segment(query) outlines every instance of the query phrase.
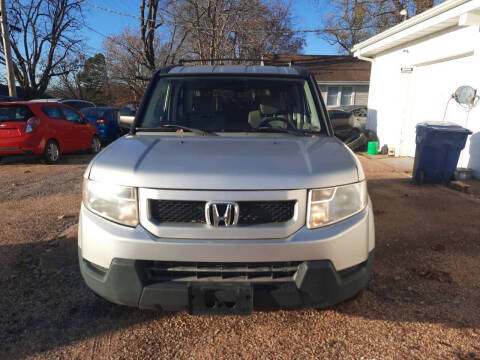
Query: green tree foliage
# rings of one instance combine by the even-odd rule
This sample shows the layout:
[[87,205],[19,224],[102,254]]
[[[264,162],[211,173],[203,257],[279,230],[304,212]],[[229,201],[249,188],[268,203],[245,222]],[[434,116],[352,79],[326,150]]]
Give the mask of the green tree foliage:
[[106,63],[104,55],[99,53],[92,57],[91,57],[86,60],[82,71],[77,75],[81,93],[81,98],[89,100],[96,103],[104,103],[105,100],[104,95],[104,87],[107,80]]
[[76,56],[63,63],[61,69],[62,73],[49,90],[49,94],[56,98],[71,98],[87,100],[91,101],[97,104],[101,104],[108,103],[108,86],[109,80],[107,75],[106,62],[103,54],[99,53],[91,57],[86,58],[82,56]]

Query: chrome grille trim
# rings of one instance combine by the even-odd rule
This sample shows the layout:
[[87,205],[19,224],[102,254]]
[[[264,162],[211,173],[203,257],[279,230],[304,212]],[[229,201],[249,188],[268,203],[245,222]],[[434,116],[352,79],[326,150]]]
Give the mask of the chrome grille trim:
[[[286,238],[291,235],[305,225],[306,214],[307,190],[241,191],[206,191],[184,190],[164,190],[140,188],[138,191],[140,224],[148,231],[156,237],[176,239],[230,240],[245,239],[273,239]],[[290,220],[280,223],[274,223],[241,225],[226,227],[214,227],[201,223],[161,223],[151,216],[151,200],[199,201],[206,202],[210,201],[227,202],[258,202],[281,201],[295,201],[293,216]]]
[[[238,206],[239,218],[238,225],[248,226],[275,223],[277,224],[286,222],[293,218],[296,200],[279,200],[275,201],[237,201]],[[150,212],[149,216],[160,224],[166,223],[189,224],[203,224],[207,223],[205,212],[205,207],[206,201],[163,200],[150,199],[149,204]]]

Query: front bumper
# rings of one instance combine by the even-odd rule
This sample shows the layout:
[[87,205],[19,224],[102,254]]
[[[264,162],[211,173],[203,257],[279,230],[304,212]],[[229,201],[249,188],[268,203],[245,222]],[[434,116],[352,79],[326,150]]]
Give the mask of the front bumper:
[[[279,283],[254,283],[242,282],[221,284],[217,282],[205,283],[168,281],[164,282],[151,282],[146,275],[144,270],[143,261],[120,259],[114,259],[109,269],[100,269],[83,258],[81,248],[78,252],[81,273],[88,286],[99,295],[114,303],[147,309],[164,310],[186,310],[193,314],[248,314],[254,309],[295,308],[305,306],[320,308],[328,307],[352,297],[366,286],[372,269],[373,261],[373,251],[369,253],[367,260],[353,267],[337,272],[329,260],[305,261],[300,264],[292,281]],[[250,289],[252,295],[251,304],[246,306],[218,307],[210,307],[206,296],[198,296],[199,289],[205,288],[226,287],[235,291]]]
[[347,299],[357,293],[367,284],[372,265],[375,239],[372,208],[370,200],[365,210],[339,223],[310,231],[305,226],[287,238],[271,239],[222,240],[157,238],[139,224],[135,229],[116,224],[92,213],[82,205],[80,215],[78,240],[80,268],[87,285],[98,294],[112,302],[142,308],[173,310],[185,309],[198,314],[192,306],[200,281],[153,281],[145,275],[144,263],[153,262],[228,263],[296,262],[301,263],[291,280],[283,282],[238,282],[230,284],[224,281],[207,283],[206,287],[227,286],[240,292],[250,289],[253,294],[253,308],[274,307],[296,307],[301,306],[326,307]]
[[365,210],[341,222],[310,231],[305,226],[286,238],[258,239],[183,239],[154,236],[139,224],[136,228],[126,227],[107,220],[91,212],[82,205],[80,210],[78,245],[82,250],[83,257],[92,263],[108,269],[114,259],[203,262],[273,262],[290,261],[329,260],[337,271],[349,268],[367,260],[368,254],[375,248],[375,237],[372,208],[370,200]]

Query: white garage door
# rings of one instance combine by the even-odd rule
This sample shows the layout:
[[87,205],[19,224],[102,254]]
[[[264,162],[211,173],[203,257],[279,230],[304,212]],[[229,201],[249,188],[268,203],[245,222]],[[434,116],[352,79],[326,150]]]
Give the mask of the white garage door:
[[[408,156],[414,156],[415,152],[415,125],[424,121],[442,121],[447,103],[455,91],[459,86],[466,85],[474,86],[473,75],[477,71],[473,61],[474,56],[468,56],[460,58],[422,66],[415,67],[411,75],[413,80],[409,89],[410,93],[409,99],[410,103],[408,121],[404,125],[402,136],[404,151]],[[467,116],[467,112],[463,109],[452,99],[449,104],[445,120],[450,122],[454,122],[462,126],[466,126]]]

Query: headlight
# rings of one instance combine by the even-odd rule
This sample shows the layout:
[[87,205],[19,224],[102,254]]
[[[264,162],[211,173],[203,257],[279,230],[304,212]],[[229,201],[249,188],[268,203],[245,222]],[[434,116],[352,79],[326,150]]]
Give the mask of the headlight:
[[308,200],[308,228],[312,229],[331,224],[337,222],[354,215],[364,209],[367,203],[367,191],[366,182],[362,181],[354,184],[336,187],[310,190]]
[[115,185],[84,179],[83,184],[83,202],[86,207],[93,212],[105,218],[118,223],[129,226],[134,227],[138,224],[137,195],[136,188]]

